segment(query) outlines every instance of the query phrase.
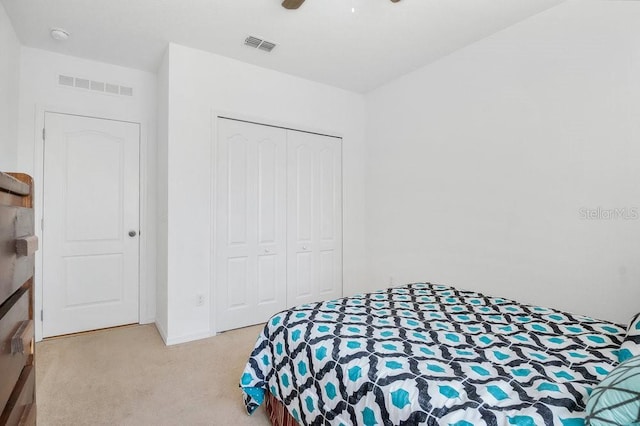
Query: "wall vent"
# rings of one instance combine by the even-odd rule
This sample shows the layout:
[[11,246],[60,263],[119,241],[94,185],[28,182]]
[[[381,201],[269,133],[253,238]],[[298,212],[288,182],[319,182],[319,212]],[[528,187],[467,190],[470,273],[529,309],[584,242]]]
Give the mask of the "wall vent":
[[133,96],[133,88],[131,87],[105,82],[96,81],[82,78],[64,75],[58,75],[58,84],[62,86],[72,87],[95,92],[104,93],[122,96],[131,97]]
[[253,36],[248,36],[243,43],[247,46],[268,52],[271,52],[276,46],[276,44],[272,42],[266,41],[257,37]]
[[60,75],[59,78],[59,84],[62,85],[73,87],[74,85],[74,78],[69,76]]

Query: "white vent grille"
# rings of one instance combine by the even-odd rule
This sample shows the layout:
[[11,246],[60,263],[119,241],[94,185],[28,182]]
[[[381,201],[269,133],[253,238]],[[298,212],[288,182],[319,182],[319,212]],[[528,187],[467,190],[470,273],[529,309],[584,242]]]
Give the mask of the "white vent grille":
[[276,46],[276,44],[272,42],[266,41],[257,37],[253,36],[248,36],[245,40],[244,44],[247,46],[268,52],[271,52]]
[[97,81],[65,75],[58,75],[58,84],[62,86],[73,87],[80,89],[97,92],[129,97],[133,97],[134,93],[134,88],[106,82]]
[[59,78],[59,84],[62,85],[73,87],[74,85],[74,78],[69,76],[60,75]]
[[120,95],[127,96],[133,96],[133,89],[130,87],[120,86]]
[[273,43],[267,41],[263,41],[258,47],[258,49],[268,52],[270,52],[274,49],[276,45]]
[[250,47],[256,48],[263,42],[261,39],[251,36],[250,36],[245,39],[245,45],[249,46]]
[[77,78],[75,80],[75,87],[86,89],[90,89],[90,80]]
[[108,83],[106,85],[106,90],[104,90],[108,93],[115,94],[119,94],[119,87],[120,86]]
[[102,82],[91,81],[91,90],[94,90],[103,92],[105,87],[105,84]]

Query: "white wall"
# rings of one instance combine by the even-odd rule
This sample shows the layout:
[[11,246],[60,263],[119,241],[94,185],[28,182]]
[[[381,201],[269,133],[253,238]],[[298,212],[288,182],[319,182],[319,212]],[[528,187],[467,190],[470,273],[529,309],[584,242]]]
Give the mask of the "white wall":
[[[41,133],[45,111],[52,111],[131,121],[141,123],[141,252],[141,299],[140,322],[151,322],[155,319],[156,229],[156,142],[156,76],[149,73],[30,48],[23,47],[21,51],[20,80],[19,137],[17,169],[30,174],[35,178],[36,198],[36,224],[42,216],[42,155],[43,149]],[[125,85],[134,88],[134,96],[130,98],[99,93],[57,85],[59,74],[74,76]],[[42,274],[41,261],[42,251],[37,251],[37,257],[35,294],[36,312],[42,307]],[[41,323],[37,322],[36,337],[41,337]]]
[[[344,258],[344,290],[347,295],[366,289],[366,282],[363,278],[364,254],[364,136],[364,101],[361,95],[334,88],[208,53],[172,44],[169,49],[169,91],[167,203],[169,207],[167,245],[168,329],[166,339],[168,343],[175,343],[210,335],[215,314],[211,309],[211,291],[212,151],[212,113],[221,112],[268,123],[343,136]],[[209,301],[202,307],[195,307],[196,294],[204,294]]]
[[[372,92],[367,99],[367,248],[370,280],[380,288],[393,276],[396,282],[431,280],[625,323],[640,309],[640,221],[632,210],[640,205],[640,3],[621,1],[575,1],[562,4],[488,38]],[[625,209],[636,220],[583,220],[581,208]]]
[[18,129],[17,124],[18,116],[20,57],[20,43],[2,4],[0,2],[0,171],[17,171],[17,161]]

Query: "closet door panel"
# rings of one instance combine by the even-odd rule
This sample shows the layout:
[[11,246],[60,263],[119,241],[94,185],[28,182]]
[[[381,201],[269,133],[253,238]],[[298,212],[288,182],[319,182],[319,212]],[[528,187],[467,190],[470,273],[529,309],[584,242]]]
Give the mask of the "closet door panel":
[[248,199],[251,193],[251,188],[248,187],[250,169],[248,166],[247,141],[243,136],[238,134],[233,136],[228,142],[227,151],[227,169],[225,175],[228,181],[227,195],[228,241],[230,246],[247,245],[247,226],[250,221],[250,213],[248,210]]
[[319,259],[319,269],[320,275],[318,293],[323,296],[325,295],[337,297],[333,294],[335,290],[336,273],[335,269],[336,263],[335,254],[335,250],[325,250],[320,252]]
[[218,133],[217,148],[215,240],[216,330],[221,331],[264,322],[273,314],[286,306],[286,133],[282,129],[225,119],[218,119]]
[[278,145],[270,140],[266,140],[259,143],[258,154],[258,231],[260,244],[275,244],[280,236],[276,235],[278,231],[277,220],[279,214],[278,209],[282,207],[277,204],[278,194],[278,179],[279,175],[277,154],[284,155],[278,149]]
[[325,147],[320,151],[319,165],[320,177],[319,181],[320,189],[320,207],[319,211],[320,217],[320,237],[321,241],[329,241],[333,243],[336,236],[335,232],[336,208],[336,177],[339,172],[336,168],[334,153],[330,148]]
[[287,131],[288,157],[288,197],[287,201],[289,218],[296,218],[288,221],[287,305],[291,307],[299,304],[315,302],[342,296],[342,234],[341,154],[341,139],[295,131]]
[[320,166],[320,212],[319,222],[320,280],[318,288],[320,300],[343,297],[342,276],[342,165],[341,139],[326,137],[322,143],[319,156]]
[[275,303],[278,296],[277,285],[282,285],[282,283],[278,283],[278,260],[276,255],[264,255],[259,257],[258,262],[258,269],[257,273],[258,285],[258,304]]
[[295,185],[294,191],[290,195],[296,200],[295,207],[295,211],[290,212],[297,223],[295,228],[298,244],[310,244],[313,237],[313,212],[315,191],[314,184],[314,159],[311,145],[295,145],[295,157],[291,166],[294,171],[291,175],[290,186]]
[[249,269],[248,257],[243,257],[229,258],[227,264],[227,277],[229,282],[233,282],[235,285],[227,287],[227,302],[229,308],[237,308],[246,307],[251,303],[248,297],[247,284],[247,280]]

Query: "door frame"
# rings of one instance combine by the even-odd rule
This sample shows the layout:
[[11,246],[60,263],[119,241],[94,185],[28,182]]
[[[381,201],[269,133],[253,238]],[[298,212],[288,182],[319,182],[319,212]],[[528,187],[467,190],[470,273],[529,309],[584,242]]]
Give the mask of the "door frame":
[[215,336],[217,332],[216,318],[217,314],[216,307],[216,260],[217,251],[215,241],[217,233],[216,225],[218,200],[216,188],[217,183],[218,123],[218,118],[247,122],[259,125],[282,128],[288,130],[317,134],[341,139],[340,147],[341,163],[340,173],[342,177],[341,182],[341,223],[342,235],[341,242],[342,264],[341,276],[342,282],[342,292],[344,296],[344,205],[345,184],[344,175],[344,135],[340,132],[329,129],[307,127],[291,122],[286,122],[238,112],[218,109],[212,109],[210,115],[211,119],[210,182],[210,215],[209,222],[211,235],[210,235],[209,290],[209,318],[210,336]]
[[[155,288],[148,276],[148,271],[151,261],[150,257],[151,249],[148,236],[154,232],[146,219],[149,211],[148,200],[148,144],[149,134],[148,125],[141,120],[132,119],[128,117],[93,111],[88,111],[87,108],[66,106],[36,105],[34,135],[34,194],[35,204],[34,208],[36,233],[43,242],[42,223],[44,215],[44,196],[43,189],[46,184],[44,180],[44,142],[42,133],[45,123],[45,113],[51,113],[138,124],[139,128],[139,224],[139,267],[138,278],[139,296],[138,315],[140,324],[151,323],[155,321],[155,304],[153,298],[155,294]],[[40,313],[43,308],[43,252],[39,249],[36,253],[36,269],[34,279],[34,312],[36,341],[41,341],[43,337],[43,322]]]

